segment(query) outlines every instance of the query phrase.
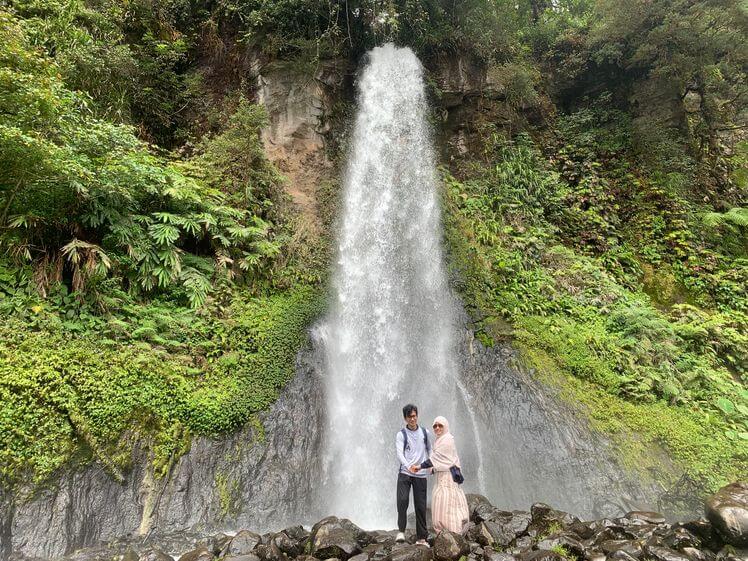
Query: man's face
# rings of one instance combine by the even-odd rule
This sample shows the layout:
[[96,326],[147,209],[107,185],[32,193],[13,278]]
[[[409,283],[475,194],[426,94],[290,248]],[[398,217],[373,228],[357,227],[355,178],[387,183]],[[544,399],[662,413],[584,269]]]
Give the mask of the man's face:
[[418,413],[415,411],[411,411],[405,418],[408,428],[412,430],[416,429],[418,425]]

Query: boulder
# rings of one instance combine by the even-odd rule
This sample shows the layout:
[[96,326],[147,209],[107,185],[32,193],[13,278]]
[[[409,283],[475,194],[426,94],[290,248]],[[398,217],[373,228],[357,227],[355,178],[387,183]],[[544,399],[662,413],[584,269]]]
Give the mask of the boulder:
[[271,549],[269,545],[263,544],[258,544],[252,552],[259,557],[261,561],[267,561],[271,555]]
[[498,552],[490,548],[484,550],[482,558],[483,558],[483,561],[516,561],[516,557],[507,553],[503,552]]
[[653,546],[649,546],[644,548],[644,556],[655,561],[691,561],[686,555],[666,547]]
[[469,538],[483,546],[492,546],[496,545],[502,547],[509,545],[515,538],[515,534],[509,526],[503,525],[491,520],[487,520],[480,523],[471,530],[468,534]]
[[666,522],[666,518],[661,514],[656,512],[646,511],[631,511],[626,514],[624,518],[628,519],[635,522],[639,522],[649,524],[663,524]]
[[685,547],[700,548],[702,545],[700,539],[684,527],[677,526],[672,528],[670,532],[663,537],[663,543],[671,549],[680,550]]
[[502,520],[504,521],[504,525],[510,528],[514,534],[518,537],[526,533],[532,520],[531,514],[529,512],[516,510],[511,512],[509,517],[504,517]]
[[641,523],[643,524],[630,524],[626,529],[624,533],[627,539],[645,540],[651,537],[658,528],[656,525]]
[[736,482],[722,488],[706,501],[706,515],[725,542],[739,548],[748,547],[748,482]]
[[567,528],[567,532],[570,532],[576,535],[579,540],[585,540],[591,538],[594,534],[593,529],[587,524],[581,521],[577,521],[570,524]]
[[606,561],[636,561],[636,558],[632,556],[624,550],[616,550],[606,555]]
[[121,559],[121,561],[139,561],[139,557],[138,555],[132,548],[128,547]]
[[216,556],[220,556],[223,551],[233,538],[225,533],[220,533],[212,536],[206,540],[200,545],[206,545]]
[[583,557],[586,549],[582,543],[570,536],[566,535],[557,536],[546,538],[538,542],[535,547],[536,549],[551,550],[559,546],[563,547],[568,552],[578,558]]
[[386,557],[386,561],[431,561],[431,550],[425,547],[408,544],[398,544],[393,546],[390,554]]
[[293,558],[299,556],[305,551],[305,547],[309,539],[309,533],[305,531],[299,526],[300,532],[295,528],[289,529],[295,538],[290,537],[286,530],[275,535],[271,541],[271,545],[275,546],[279,551],[288,556]]
[[341,526],[350,532],[355,538],[361,547],[367,545],[373,541],[373,537],[367,532],[355,524],[351,521],[347,519],[340,519],[339,521]]
[[476,510],[479,505],[487,505],[492,508],[493,508],[491,504],[487,498],[481,495],[477,494],[466,494],[466,499],[467,501],[470,518],[473,522],[477,523],[481,521],[477,519],[476,514]]
[[357,540],[356,526],[349,522],[331,516],[320,521],[312,528],[311,537],[311,554],[318,559],[327,559],[336,558],[345,561],[363,551]]
[[531,548],[533,544],[533,538],[527,534],[516,539],[513,545],[513,551],[523,551]]
[[280,549],[275,541],[280,534],[278,534],[271,539],[270,543],[266,546],[266,550],[265,561],[289,561],[289,555]]
[[260,561],[260,559],[255,553],[250,553],[245,555],[233,556],[222,557],[221,560],[224,561]]
[[521,556],[522,561],[565,561],[564,557],[557,553],[553,551],[545,550],[536,550],[534,551],[527,552]]
[[704,549],[700,549],[692,547],[685,547],[681,549],[681,553],[685,554],[692,561],[715,561],[716,557],[715,554],[708,550]]
[[683,527],[699,538],[704,545],[716,551],[721,547],[721,539],[714,529],[713,525],[705,518],[702,517],[697,520],[679,524],[678,526]]
[[627,540],[610,540],[599,543],[599,548],[605,553],[609,555],[614,552],[619,551],[623,551],[633,557],[638,558],[641,556],[642,550],[642,546],[639,542]]
[[453,532],[443,531],[435,537],[433,548],[433,557],[435,561],[456,561],[461,557],[468,554],[470,550],[468,543],[462,535]]
[[204,546],[201,546],[196,549],[188,552],[184,554],[180,557],[180,561],[211,561],[215,558],[214,554],[210,551],[208,547]]
[[565,512],[556,510],[544,503],[534,503],[531,508],[531,521],[528,530],[528,534],[536,536],[543,536],[555,533],[581,520]]
[[173,561],[172,557],[168,555],[162,551],[158,549],[153,548],[141,554],[138,561]]
[[242,530],[235,535],[223,548],[221,551],[221,556],[240,556],[248,554],[254,550],[262,541],[262,537],[258,534],[247,530]]

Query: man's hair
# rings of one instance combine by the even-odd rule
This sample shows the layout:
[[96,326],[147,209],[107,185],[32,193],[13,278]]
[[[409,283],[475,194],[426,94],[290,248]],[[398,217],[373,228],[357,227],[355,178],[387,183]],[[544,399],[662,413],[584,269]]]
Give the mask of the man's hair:
[[418,413],[418,407],[412,404],[408,404],[403,407],[403,417],[406,418],[411,414],[414,410],[417,415]]

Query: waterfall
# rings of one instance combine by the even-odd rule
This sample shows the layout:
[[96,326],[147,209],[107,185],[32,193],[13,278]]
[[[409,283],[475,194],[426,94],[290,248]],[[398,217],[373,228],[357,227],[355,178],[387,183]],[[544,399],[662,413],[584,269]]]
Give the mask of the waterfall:
[[[329,422],[327,444],[327,510],[370,528],[387,528],[395,526],[395,483],[398,466],[395,450],[395,434],[403,424],[402,407],[410,401],[418,406],[421,425],[429,427],[436,414],[448,417],[458,444],[470,442],[470,448],[459,448],[463,455],[474,455],[479,439],[457,378],[457,365],[454,357],[456,304],[450,292],[445,271],[438,184],[421,63],[411,50],[389,44],[373,49],[358,82],[358,108],[344,184],[336,266],[333,284],[334,298],[329,314],[316,331],[327,353],[326,382]],[[475,458],[467,472],[479,473],[480,462]]]

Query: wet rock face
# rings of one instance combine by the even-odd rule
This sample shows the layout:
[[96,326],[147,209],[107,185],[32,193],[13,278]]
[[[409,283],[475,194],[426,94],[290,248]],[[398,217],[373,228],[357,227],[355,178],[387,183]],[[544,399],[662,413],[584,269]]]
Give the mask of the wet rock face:
[[[651,511],[657,503],[661,488],[657,483],[627,472],[618,462],[616,453],[605,439],[590,430],[582,419],[530,376],[517,367],[517,353],[507,344],[500,343],[491,348],[483,347],[466,328],[458,347],[462,383],[472,398],[471,412],[479,424],[488,427],[487,434],[483,435],[484,470],[490,470],[484,488],[478,488],[478,444],[467,439],[460,440],[458,444],[466,481],[464,487],[466,492],[483,494],[510,510],[538,501],[551,504],[582,517],[620,516],[628,511]],[[478,510],[494,508],[484,505]],[[482,519],[491,519],[487,513]]]
[[[8,559],[12,552],[30,557],[55,558],[78,549],[123,536],[169,535],[174,533],[203,532],[226,527],[252,527],[265,531],[271,525],[282,525],[309,520],[312,507],[317,503],[313,495],[314,481],[322,469],[318,452],[320,433],[308,427],[324,426],[324,400],[321,392],[319,358],[313,350],[306,350],[298,356],[296,378],[286,386],[280,398],[262,418],[265,434],[262,442],[250,426],[222,440],[197,438],[166,479],[154,481],[149,471],[150,463],[144,450],[136,450],[133,470],[120,485],[96,465],[64,474],[55,488],[41,491],[28,503],[9,496],[0,497],[0,510],[3,514],[3,524],[0,528],[0,559]],[[253,551],[253,537],[232,555]]]
[[706,513],[716,530],[726,542],[737,547],[748,547],[748,482],[736,482],[722,488],[706,502]]

